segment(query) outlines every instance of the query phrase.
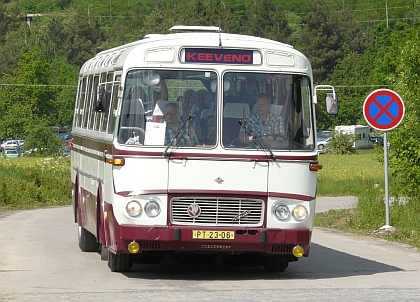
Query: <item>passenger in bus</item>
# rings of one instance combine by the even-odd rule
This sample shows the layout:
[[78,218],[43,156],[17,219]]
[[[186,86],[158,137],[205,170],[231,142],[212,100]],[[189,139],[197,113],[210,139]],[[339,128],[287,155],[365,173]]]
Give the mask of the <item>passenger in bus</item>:
[[[176,102],[169,102],[166,106],[164,114],[165,118],[166,125],[165,140],[165,145],[169,145],[175,137],[177,133],[180,128],[184,123],[180,119],[180,115],[179,104]],[[186,128],[181,137],[178,138],[176,145],[179,146],[197,146],[198,143],[197,140],[194,129],[190,127]],[[183,130],[181,128],[181,133]]]
[[196,106],[196,93],[194,90],[190,89],[189,89],[185,91],[182,97],[182,119],[185,120],[188,118],[189,114],[193,114],[194,111]]
[[205,89],[199,89],[196,94],[196,99],[195,108],[193,114],[195,114],[195,117],[193,121],[193,125],[198,139],[200,143],[204,143],[207,133],[208,122],[208,118],[213,100],[212,95]]
[[251,111],[255,104],[255,102],[259,92],[258,89],[258,84],[257,80],[251,77],[247,77],[243,83],[241,91],[237,94],[238,101],[242,103],[246,103],[248,104],[250,109],[251,109]]
[[146,100],[146,94],[144,90],[141,86],[132,86],[129,91],[128,96],[129,103],[125,104],[131,104],[127,108],[127,113],[130,114],[125,117],[130,120],[127,124],[132,127],[135,126],[139,126],[143,129],[145,129],[146,117],[146,110],[145,106]]
[[268,94],[259,94],[256,101],[256,113],[249,115],[246,119],[246,121],[242,121],[242,126],[240,132],[239,138],[241,142],[252,142],[256,138],[264,136],[269,136],[273,139],[282,139],[285,137],[284,122],[283,118],[281,116],[270,111],[271,105],[271,100]]
[[165,79],[161,77],[160,84],[160,91],[157,90],[153,90],[153,101],[162,100],[168,100],[168,91]]
[[146,101],[146,94],[143,88],[139,86],[135,86],[131,87],[128,95],[128,99],[134,100],[135,99],[141,99],[143,103]]

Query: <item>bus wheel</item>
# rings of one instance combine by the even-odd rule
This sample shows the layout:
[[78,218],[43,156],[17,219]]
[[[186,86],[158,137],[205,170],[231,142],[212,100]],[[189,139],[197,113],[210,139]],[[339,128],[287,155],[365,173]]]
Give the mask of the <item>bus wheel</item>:
[[286,261],[280,257],[276,256],[268,256],[263,259],[263,265],[266,271],[271,272],[283,272],[287,269],[288,265],[288,261]]
[[111,270],[113,272],[126,272],[130,270],[133,264],[133,262],[130,256],[132,255],[128,254],[115,254],[111,252],[108,252],[108,266]]
[[88,231],[83,227],[79,225],[78,230],[78,237],[79,245],[80,249],[84,252],[94,252],[98,251],[99,245],[96,240],[96,237]]

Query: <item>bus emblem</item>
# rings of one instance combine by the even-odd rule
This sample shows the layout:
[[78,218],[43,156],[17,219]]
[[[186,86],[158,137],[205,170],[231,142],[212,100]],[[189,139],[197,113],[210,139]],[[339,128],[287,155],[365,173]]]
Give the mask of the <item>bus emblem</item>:
[[193,204],[189,205],[189,206],[187,210],[190,217],[194,218],[199,217],[201,213],[201,209],[199,205],[197,204]]

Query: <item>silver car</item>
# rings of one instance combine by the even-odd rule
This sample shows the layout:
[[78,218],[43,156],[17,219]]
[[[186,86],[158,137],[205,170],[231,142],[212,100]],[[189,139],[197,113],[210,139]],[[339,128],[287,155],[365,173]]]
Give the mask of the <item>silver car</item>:
[[19,154],[17,150],[5,150],[4,153],[6,158],[18,158],[19,156]]
[[326,138],[324,137],[322,138],[318,138],[317,144],[317,148],[319,153],[323,153],[326,148],[327,148],[330,141],[331,141],[331,137]]

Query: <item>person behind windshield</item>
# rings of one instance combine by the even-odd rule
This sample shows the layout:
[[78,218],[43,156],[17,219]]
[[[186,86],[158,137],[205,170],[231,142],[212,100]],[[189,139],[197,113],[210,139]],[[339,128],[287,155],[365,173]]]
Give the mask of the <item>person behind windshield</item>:
[[[175,102],[169,102],[166,106],[164,114],[165,118],[166,125],[165,140],[165,145],[169,145],[175,137],[177,135],[178,131],[183,132],[182,136],[179,137],[180,134],[178,134],[178,141],[173,143],[173,145],[182,146],[197,146],[197,139],[194,130],[191,128],[186,128],[184,132],[183,131],[184,129],[179,128],[184,124],[180,119],[180,115],[179,104]],[[187,125],[183,126],[186,127]]]
[[143,88],[139,86],[132,86],[130,90],[128,95],[128,99],[134,100],[135,99],[139,99],[144,103],[146,100],[146,94]]
[[255,101],[258,95],[258,83],[255,79],[251,77],[247,77],[244,82],[243,85],[243,89],[237,95],[238,100],[241,102],[247,103],[249,106],[251,110],[255,104]]
[[194,91],[195,90],[189,89],[185,91],[182,97],[182,119],[185,120],[187,119],[190,114],[194,114],[194,112],[196,108],[196,92]]
[[241,142],[249,142],[253,141],[255,137],[269,136],[273,139],[281,139],[285,137],[284,122],[281,116],[270,111],[271,105],[271,100],[268,94],[263,93],[258,95],[255,106],[256,106],[256,113],[251,115],[246,118],[246,123],[242,125],[239,138]]

